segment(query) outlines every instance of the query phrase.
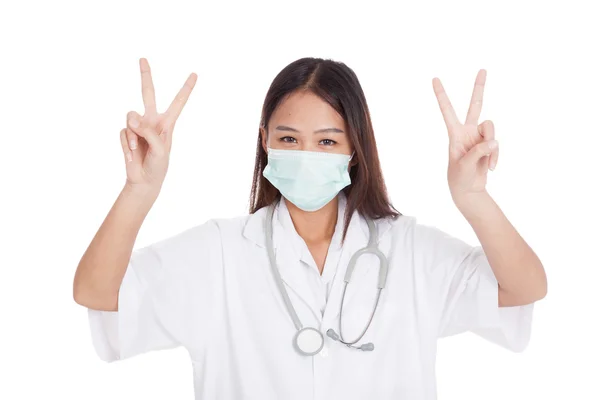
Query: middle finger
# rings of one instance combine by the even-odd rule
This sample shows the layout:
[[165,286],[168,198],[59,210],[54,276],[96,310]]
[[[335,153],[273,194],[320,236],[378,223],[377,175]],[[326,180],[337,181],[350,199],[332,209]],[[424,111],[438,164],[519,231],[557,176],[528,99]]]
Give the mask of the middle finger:
[[482,69],[478,73],[473,89],[471,101],[465,122],[467,124],[477,125],[478,120],[482,109],[483,96],[486,79],[486,70]]
[[173,101],[171,103],[165,114],[169,124],[173,124],[177,120],[191,93],[195,85],[197,80],[197,76],[195,73],[191,73]]

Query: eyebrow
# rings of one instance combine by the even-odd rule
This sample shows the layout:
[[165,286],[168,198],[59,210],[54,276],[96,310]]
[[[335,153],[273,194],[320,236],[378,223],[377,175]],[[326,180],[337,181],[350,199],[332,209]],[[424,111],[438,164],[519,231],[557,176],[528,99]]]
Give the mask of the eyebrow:
[[[315,135],[317,133],[344,133],[344,131],[340,129],[336,128],[323,128],[325,129],[321,129],[314,131]],[[299,131],[291,127],[281,125],[276,127],[276,130],[285,131],[289,131],[298,133]]]

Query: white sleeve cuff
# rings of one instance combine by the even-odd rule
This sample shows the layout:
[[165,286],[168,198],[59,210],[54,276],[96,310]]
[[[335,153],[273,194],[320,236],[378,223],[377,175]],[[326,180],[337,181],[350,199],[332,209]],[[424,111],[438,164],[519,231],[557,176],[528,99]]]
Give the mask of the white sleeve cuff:
[[483,338],[515,352],[520,352],[524,351],[530,341],[534,303],[520,306],[506,307],[499,307],[498,302],[498,283],[488,262],[483,262],[477,267],[481,269],[475,302],[478,306],[478,318],[480,322],[476,327],[472,329],[472,332]]
[[118,311],[104,311],[88,309],[88,317],[91,333],[93,345],[98,356],[103,361],[110,362],[126,358],[135,354],[135,330],[138,325],[136,321],[138,317],[138,312],[137,312],[141,289],[139,281],[136,279],[134,270],[129,264],[127,268],[119,290]]

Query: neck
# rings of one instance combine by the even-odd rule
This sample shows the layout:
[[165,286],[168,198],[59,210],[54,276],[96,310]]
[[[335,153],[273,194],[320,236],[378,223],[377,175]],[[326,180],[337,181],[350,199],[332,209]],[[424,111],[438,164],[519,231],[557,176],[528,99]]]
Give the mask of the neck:
[[338,215],[338,198],[336,197],[322,208],[313,212],[307,212],[300,209],[284,198],[287,207],[295,228],[297,232],[307,244],[314,243],[330,242],[334,233]]

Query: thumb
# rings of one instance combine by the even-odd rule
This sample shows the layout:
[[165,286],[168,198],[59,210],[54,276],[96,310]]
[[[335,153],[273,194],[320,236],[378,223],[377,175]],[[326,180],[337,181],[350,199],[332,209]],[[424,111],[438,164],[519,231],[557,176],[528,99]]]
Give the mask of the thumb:
[[152,128],[146,125],[137,113],[133,112],[129,112],[127,115],[127,123],[128,127],[132,132],[141,137],[145,139],[149,146],[149,152],[154,155],[160,156],[164,153],[163,144],[157,132]]
[[474,146],[462,158],[460,162],[466,165],[471,165],[475,166],[482,157],[489,156],[498,146],[498,140],[487,140],[489,141],[484,141]]
[[165,152],[165,146],[163,142],[159,136],[154,129],[146,127],[140,127],[131,130],[138,135],[144,138],[147,142],[149,146],[149,153],[158,157],[162,157]]

